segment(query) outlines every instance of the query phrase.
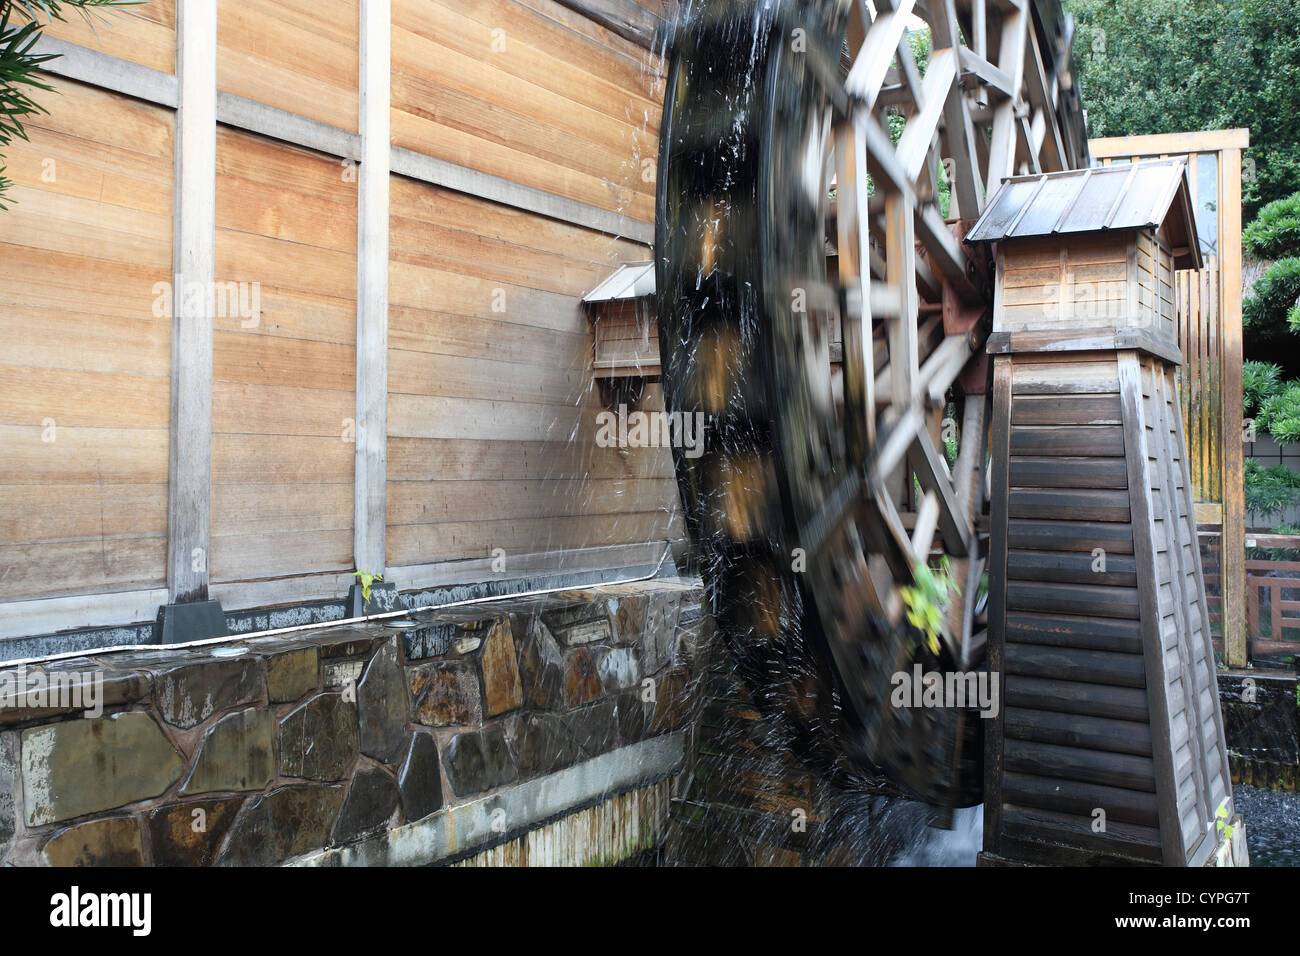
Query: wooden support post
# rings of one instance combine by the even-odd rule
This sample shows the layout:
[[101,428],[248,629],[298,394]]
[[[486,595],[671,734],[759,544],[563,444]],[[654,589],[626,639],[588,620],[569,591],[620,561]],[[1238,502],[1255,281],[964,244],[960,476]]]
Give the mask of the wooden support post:
[[[1223,451],[1223,507],[1221,563],[1222,622],[1225,659],[1229,666],[1244,667],[1248,662],[1247,636],[1245,632],[1245,554],[1244,451],[1242,429],[1242,380],[1240,371],[1243,357],[1241,302],[1242,267],[1240,241],[1220,243],[1220,352],[1222,368],[1234,372],[1223,374],[1221,403]],[[1232,147],[1221,152],[1219,216],[1221,236],[1239,237],[1241,230],[1241,149]]]
[[360,32],[360,124],[362,161],[359,172],[358,210],[355,474],[354,499],[354,559],[356,569],[383,574],[386,563],[386,497],[388,302],[390,135],[390,0],[362,0]]
[[177,55],[178,107],[175,138],[173,273],[167,583],[171,604],[206,600],[209,580],[210,497],[213,362],[213,302],[215,243],[217,0],[188,0],[177,8]]

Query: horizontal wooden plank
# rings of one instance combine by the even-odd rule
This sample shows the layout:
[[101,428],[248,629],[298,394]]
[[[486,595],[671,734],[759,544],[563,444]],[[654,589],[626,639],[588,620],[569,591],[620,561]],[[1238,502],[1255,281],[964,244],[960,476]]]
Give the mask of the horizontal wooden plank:
[[389,565],[420,564],[436,561],[490,556],[497,547],[509,553],[530,553],[542,549],[568,549],[660,540],[681,537],[681,520],[679,516],[661,513],[527,519],[488,520],[388,527]]
[[358,119],[358,91],[359,27],[358,0],[343,0],[324,7],[309,0],[241,0],[237,3],[221,3],[218,8],[218,79],[219,89],[348,130],[356,132]]
[[441,439],[409,439],[390,437],[388,444],[388,473],[390,482],[454,480],[551,480],[589,477],[593,480],[635,478],[671,478],[674,473],[669,449],[621,449],[581,445],[560,440],[529,442]]
[[1014,549],[1058,551],[1082,551],[1091,553],[1094,549],[1101,548],[1107,553],[1133,554],[1133,535],[1131,525],[1116,523],[1010,519],[1008,531],[1008,547]]
[[[1091,813],[1075,815],[1008,805],[1003,806],[1002,823],[1005,835],[1003,841],[1019,839],[1026,841],[1024,852],[1027,859],[1041,859],[1049,844],[1071,846],[1090,855],[1143,860],[1158,864],[1162,859],[1159,829],[1116,821],[1100,833],[1093,830]],[[1060,864],[1066,861],[1058,857],[1050,862]]]
[[1105,812],[1107,821],[1127,822],[1149,827],[1158,827],[1158,812],[1154,795],[1120,788],[1072,782],[1069,786],[1062,786],[1060,780],[1017,773],[1007,773],[1003,780],[1003,795],[1005,800],[1018,806],[1036,808],[1092,818],[1095,810],[1101,807]]
[[1155,783],[1152,759],[1128,754],[1119,754],[1094,751],[1080,748],[1008,739],[1004,743],[1004,764],[1008,771],[1037,776],[1084,782],[1146,792],[1155,792]]
[[1080,748],[1087,750],[1130,754],[1149,758],[1152,754],[1151,727],[1144,721],[1129,721],[1012,707],[1006,711],[1003,720],[1005,736],[1012,739]]
[[1139,612],[1139,599],[1136,587],[1097,586],[1080,584],[1009,580],[1007,586],[1007,606],[1009,610],[1040,611],[1138,620]]
[[1018,426],[1012,425],[1010,433],[1010,455],[1015,456],[1071,456],[1124,457],[1124,432],[1121,426]]
[[1006,575],[1009,580],[1117,586],[1136,589],[1137,584],[1136,563],[1133,557],[1119,554],[1094,556],[1090,553],[1011,550],[1008,554]]
[[1037,644],[1021,644],[1006,642],[1004,665],[1007,673],[1031,677],[1039,677],[1130,688],[1145,688],[1145,669],[1142,655]]
[[68,539],[111,538],[129,536],[165,534],[167,525],[167,489],[165,483],[144,483],[77,485],[64,483],[49,485],[0,485],[0,541],[9,544],[30,544]]
[[1129,494],[1125,490],[1013,488],[1009,494],[1008,513],[1013,518],[1069,519],[1083,521],[1130,522]]
[[1025,612],[1008,613],[1005,628],[1007,641],[1022,644],[1040,644],[1139,655],[1143,652],[1139,622],[1134,620]]
[[1022,707],[1127,720],[1148,720],[1148,707],[1145,689],[1112,686],[1053,678],[1039,678],[1008,674],[1005,678],[1005,707]]
[[[1031,359],[1016,357],[1012,369],[1012,388],[1014,396],[1049,394],[1101,394],[1118,393],[1119,388],[1117,364],[1113,358],[1081,360],[1073,356],[1034,355]],[[1060,361],[1049,361],[1051,357]]]
[[670,514],[677,506],[676,483],[668,479],[612,480],[598,481],[573,479],[534,481],[492,481],[398,482],[389,484],[388,505],[388,526],[464,522],[467,518],[522,519],[600,515],[636,514],[660,510]]
[[211,542],[210,574],[214,582],[242,581],[270,577],[351,569],[353,565],[353,533],[351,527],[343,530],[299,531],[229,535],[213,535]]
[[1060,457],[1021,457],[1011,457],[1009,464],[1009,484],[1013,487],[1036,488],[1108,489],[1127,489],[1126,461],[1122,458]]
[[7,600],[158,586],[165,583],[166,534],[90,538],[80,540],[44,541],[33,544],[0,544],[0,598]]
[[1063,394],[1059,395],[1016,395],[1012,405],[1012,423],[1017,425],[1122,425],[1122,411],[1119,394],[1088,395]]
[[164,427],[146,429],[55,427],[53,441],[44,440],[50,433],[38,423],[30,426],[0,425],[0,484],[44,486],[54,484],[82,485],[136,483],[167,483],[169,431]]
[[51,19],[43,29],[45,34],[165,73],[174,73],[176,58],[176,0],[142,0],[131,6],[115,9],[88,7],[83,16],[81,11],[73,11],[61,20]]

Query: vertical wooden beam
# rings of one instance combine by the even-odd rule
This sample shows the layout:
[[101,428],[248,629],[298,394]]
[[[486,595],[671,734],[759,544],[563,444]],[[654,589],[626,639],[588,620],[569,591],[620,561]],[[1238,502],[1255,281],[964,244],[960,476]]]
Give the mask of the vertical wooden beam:
[[1244,546],[1245,528],[1244,479],[1244,451],[1242,429],[1242,365],[1243,355],[1241,301],[1242,266],[1241,259],[1241,149],[1229,148],[1221,152],[1219,185],[1220,283],[1219,291],[1220,353],[1222,376],[1221,404],[1223,450],[1222,467],[1223,514],[1221,552],[1221,582],[1224,648],[1226,662],[1231,666],[1243,667],[1248,663],[1244,613],[1246,580]]
[[[1147,443],[1146,422],[1143,404],[1143,370],[1137,352],[1121,351],[1116,354],[1121,402],[1128,488],[1140,603],[1140,622],[1153,761],[1162,856],[1164,865],[1181,866],[1186,862],[1177,803],[1177,786],[1170,735],[1164,732],[1172,716],[1168,700],[1163,641],[1160,631],[1161,616],[1156,571],[1155,543],[1153,539],[1154,499],[1148,469],[1151,451]],[[1184,671],[1185,685],[1191,679]],[[1193,734],[1200,728],[1189,728]]]
[[213,361],[213,302],[215,243],[217,0],[189,0],[177,6],[177,57],[178,103],[175,138],[173,271],[167,579],[171,604],[206,600],[209,577],[210,499]]
[[993,357],[993,382],[990,471],[990,524],[991,534],[989,563],[987,657],[990,679],[998,682],[998,698],[1001,704],[996,715],[988,720],[984,729],[984,783],[983,852],[999,855],[1001,851],[1004,716],[1006,709],[1006,683],[1004,669],[1004,650],[1007,588],[1006,577],[1009,523],[1009,460],[1014,356]]
[[357,569],[383,574],[386,562],[386,476],[389,216],[391,0],[362,0],[360,8],[360,127],[362,160],[358,180],[358,208],[355,475],[354,498],[354,561]]

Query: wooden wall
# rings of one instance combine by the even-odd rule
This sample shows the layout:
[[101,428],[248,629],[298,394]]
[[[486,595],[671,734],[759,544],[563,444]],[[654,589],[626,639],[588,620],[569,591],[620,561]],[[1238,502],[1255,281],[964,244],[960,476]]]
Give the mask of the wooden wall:
[[[6,151],[15,207],[0,215],[0,328],[8,346],[0,352],[0,637],[23,633],[20,609],[38,604],[45,631],[60,619],[39,600],[56,595],[147,594],[167,585],[168,541],[189,540],[169,526],[169,448],[195,439],[170,421],[173,374],[171,303],[155,287],[173,278],[173,232],[184,205],[177,181],[177,71],[190,42],[215,60],[216,126],[215,227],[208,250],[217,287],[235,295],[216,308],[210,345],[211,374],[183,379],[211,390],[210,498],[203,576],[229,608],[340,595],[356,562],[359,382],[362,277],[380,276],[390,298],[387,320],[386,570],[429,581],[461,562],[482,580],[493,548],[506,550],[508,570],[542,570],[538,555],[586,553],[654,560],[654,542],[683,534],[668,450],[599,449],[594,441],[601,397],[593,379],[593,337],[580,298],[624,261],[648,259],[656,146],[662,65],[645,49],[557,0],[391,0],[391,143],[445,164],[389,176],[389,255],[376,263],[365,258],[359,164],[367,133],[362,85],[368,0],[216,0],[216,31],[196,29],[204,2],[178,9],[176,0],[149,0],[128,10],[50,26],[66,56],[51,67],[59,94],[40,98],[52,114],[29,123],[32,140]],[[94,601],[80,605],[76,625],[127,623],[93,618]],[[641,405],[661,409],[661,394],[652,386]],[[41,441],[47,418],[56,440]]]
[[646,69],[647,52],[577,16],[552,0],[394,0],[392,40],[392,141],[396,145],[647,222],[653,221],[653,178],[642,180],[642,162],[655,158],[661,95],[658,74]]
[[251,319],[239,314],[215,317],[214,354],[211,580],[228,581],[351,568],[352,557],[356,336],[356,183],[339,160],[223,127],[218,134],[216,282],[257,283],[260,313]]
[[55,80],[56,94],[43,97],[51,112],[28,123],[29,143],[17,139],[6,149],[11,208],[0,216],[0,333],[5,343],[0,352],[0,599],[153,586],[166,580],[170,318],[154,314],[156,284],[168,282],[171,273],[173,116],[169,111],[75,83]]
[[603,408],[592,374],[592,333],[577,297],[605,277],[618,257],[635,258],[646,250],[632,244],[399,177],[392,178],[389,349],[388,563],[395,566],[487,556],[497,547],[512,554],[662,540],[681,527],[671,516],[677,498],[668,455],[628,452],[595,446],[596,416]]

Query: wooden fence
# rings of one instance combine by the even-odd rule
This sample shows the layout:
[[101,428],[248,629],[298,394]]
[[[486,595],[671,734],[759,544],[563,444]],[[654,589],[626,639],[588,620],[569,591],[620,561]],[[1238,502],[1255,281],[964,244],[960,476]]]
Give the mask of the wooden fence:
[[1222,446],[1222,371],[1219,312],[1218,263],[1216,257],[1207,257],[1204,271],[1180,271],[1175,274],[1175,296],[1179,338],[1185,361],[1179,370],[1178,384],[1184,422],[1190,472],[1196,502],[1223,505]]
[[[1252,661],[1271,656],[1300,654],[1300,535],[1248,535],[1246,539],[1246,610],[1249,657]],[[1202,531],[1200,539],[1209,610],[1216,654],[1222,655],[1222,604],[1220,586],[1220,533]]]

